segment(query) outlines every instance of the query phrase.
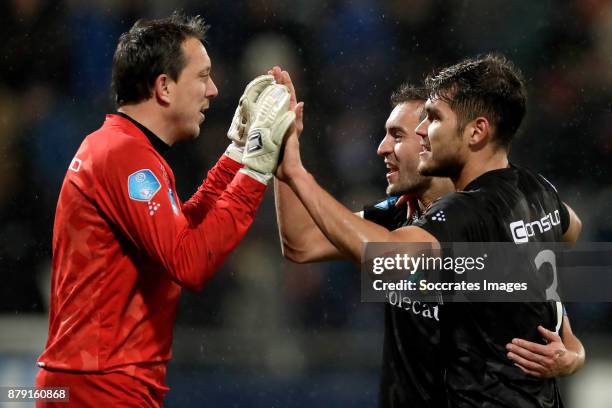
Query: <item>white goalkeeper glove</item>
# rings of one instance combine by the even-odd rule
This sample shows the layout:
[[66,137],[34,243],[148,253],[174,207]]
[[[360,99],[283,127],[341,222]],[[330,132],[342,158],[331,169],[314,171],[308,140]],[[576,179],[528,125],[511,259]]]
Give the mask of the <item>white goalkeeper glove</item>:
[[295,119],[295,113],[288,110],[290,102],[290,92],[285,85],[274,84],[267,87],[261,94],[257,103],[254,120],[248,134],[242,162],[246,165],[240,171],[265,184],[273,177],[273,173],[277,166],[281,147],[285,134]]
[[264,89],[268,86],[274,83],[274,77],[271,75],[261,75],[252,80],[246,87],[243,94],[240,99],[232,120],[227,136],[232,142],[225,151],[225,154],[237,162],[242,162],[242,158],[247,134],[253,119],[257,100]]

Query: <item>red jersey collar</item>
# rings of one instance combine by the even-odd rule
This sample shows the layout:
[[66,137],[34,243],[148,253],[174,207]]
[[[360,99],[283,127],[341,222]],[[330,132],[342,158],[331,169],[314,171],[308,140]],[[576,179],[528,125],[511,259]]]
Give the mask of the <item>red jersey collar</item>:
[[140,123],[123,112],[118,112],[116,113],[106,115],[106,122],[112,125],[125,126],[129,127],[132,134],[140,134],[144,135],[159,154],[163,156],[169,151],[170,147],[160,138],[150,130]]

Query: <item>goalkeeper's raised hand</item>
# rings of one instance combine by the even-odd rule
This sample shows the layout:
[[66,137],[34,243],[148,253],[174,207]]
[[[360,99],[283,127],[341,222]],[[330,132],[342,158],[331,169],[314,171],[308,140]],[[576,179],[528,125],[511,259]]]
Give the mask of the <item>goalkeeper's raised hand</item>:
[[284,137],[295,118],[295,113],[289,110],[290,100],[290,92],[285,85],[274,84],[267,87],[261,94],[256,104],[254,120],[248,133],[242,161],[246,166],[241,171],[265,184],[271,179],[277,166],[280,152]]
[[246,87],[243,94],[240,99],[227,134],[227,137],[232,141],[226,150],[225,154],[237,162],[242,162],[243,151],[246,140],[246,136],[249,130],[255,115],[256,103],[264,89],[274,83],[274,77],[271,75],[261,75],[252,80]]

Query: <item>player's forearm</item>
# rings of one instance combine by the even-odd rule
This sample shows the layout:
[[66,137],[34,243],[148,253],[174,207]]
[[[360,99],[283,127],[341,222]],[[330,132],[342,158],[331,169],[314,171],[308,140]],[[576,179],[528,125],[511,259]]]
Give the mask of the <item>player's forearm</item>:
[[183,206],[183,212],[189,221],[190,225],[195,226],[200,223],[210,208],[212,208],[216,201],[231,182],[240,168],[242,168],[242,164],[234,160],[223,154],[215,165],[207,174],[206,178],[196,192]]
[[265,186],[244,174],[238,174],[196,228],[186,228],[181,231],[171,250],[164,258],[169,260],[168,271],[181,286],[200,291],[211,276],[217,271],[231,251],[238,245],[251,225],[264,194]]
[[295,194],[287,184],[275,178],[274,181],[274,187],[276,214],[283,251],[297,251],[304,250],[307,245],[303,237],[307,233],[318,228],[303,205]]
[[321,231],[297,196],[287,184],[275,178],[274,182],[275,202],[278,226],[283,255],[288,259],[295,262],[302,263],[342,258],[342,254],[327,238]]
[[386,229],[361,218],[350,211],[319,186],[313,177],[306,170],[302,170],[292,177],[289,184],[305,207],[316,224],[329,241],[352,261],[361,262],[363,245],[368,242],[385,242],[389,240],[390,232]]
[[584,366],[585,360],[585,350],[580,340],[570,331],[569,333],[565,333],[563,337],[563,342],[567,350],[575,356],[568,370],[567,375],[573,374],[574,373]]

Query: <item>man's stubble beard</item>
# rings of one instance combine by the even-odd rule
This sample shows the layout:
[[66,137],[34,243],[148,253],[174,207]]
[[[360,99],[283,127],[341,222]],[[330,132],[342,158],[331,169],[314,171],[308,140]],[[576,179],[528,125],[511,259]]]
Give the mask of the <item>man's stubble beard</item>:
[[418,171],[421,176],[428,177],[447,177],[452,179],[456,178],[461,171],[463,167],[463,163],[456,157],[448,157],[442,161],[437,163],[433,166],[423,166],[419,165]]
[[395,196],[406,195],[417,196],[428,188],[431,182],[431,178],[421,175],[417,175],[414,179],[409,182],[404,183],[397,186],[393,186],[389,185],[386,190],[386,194],[389,196]]

